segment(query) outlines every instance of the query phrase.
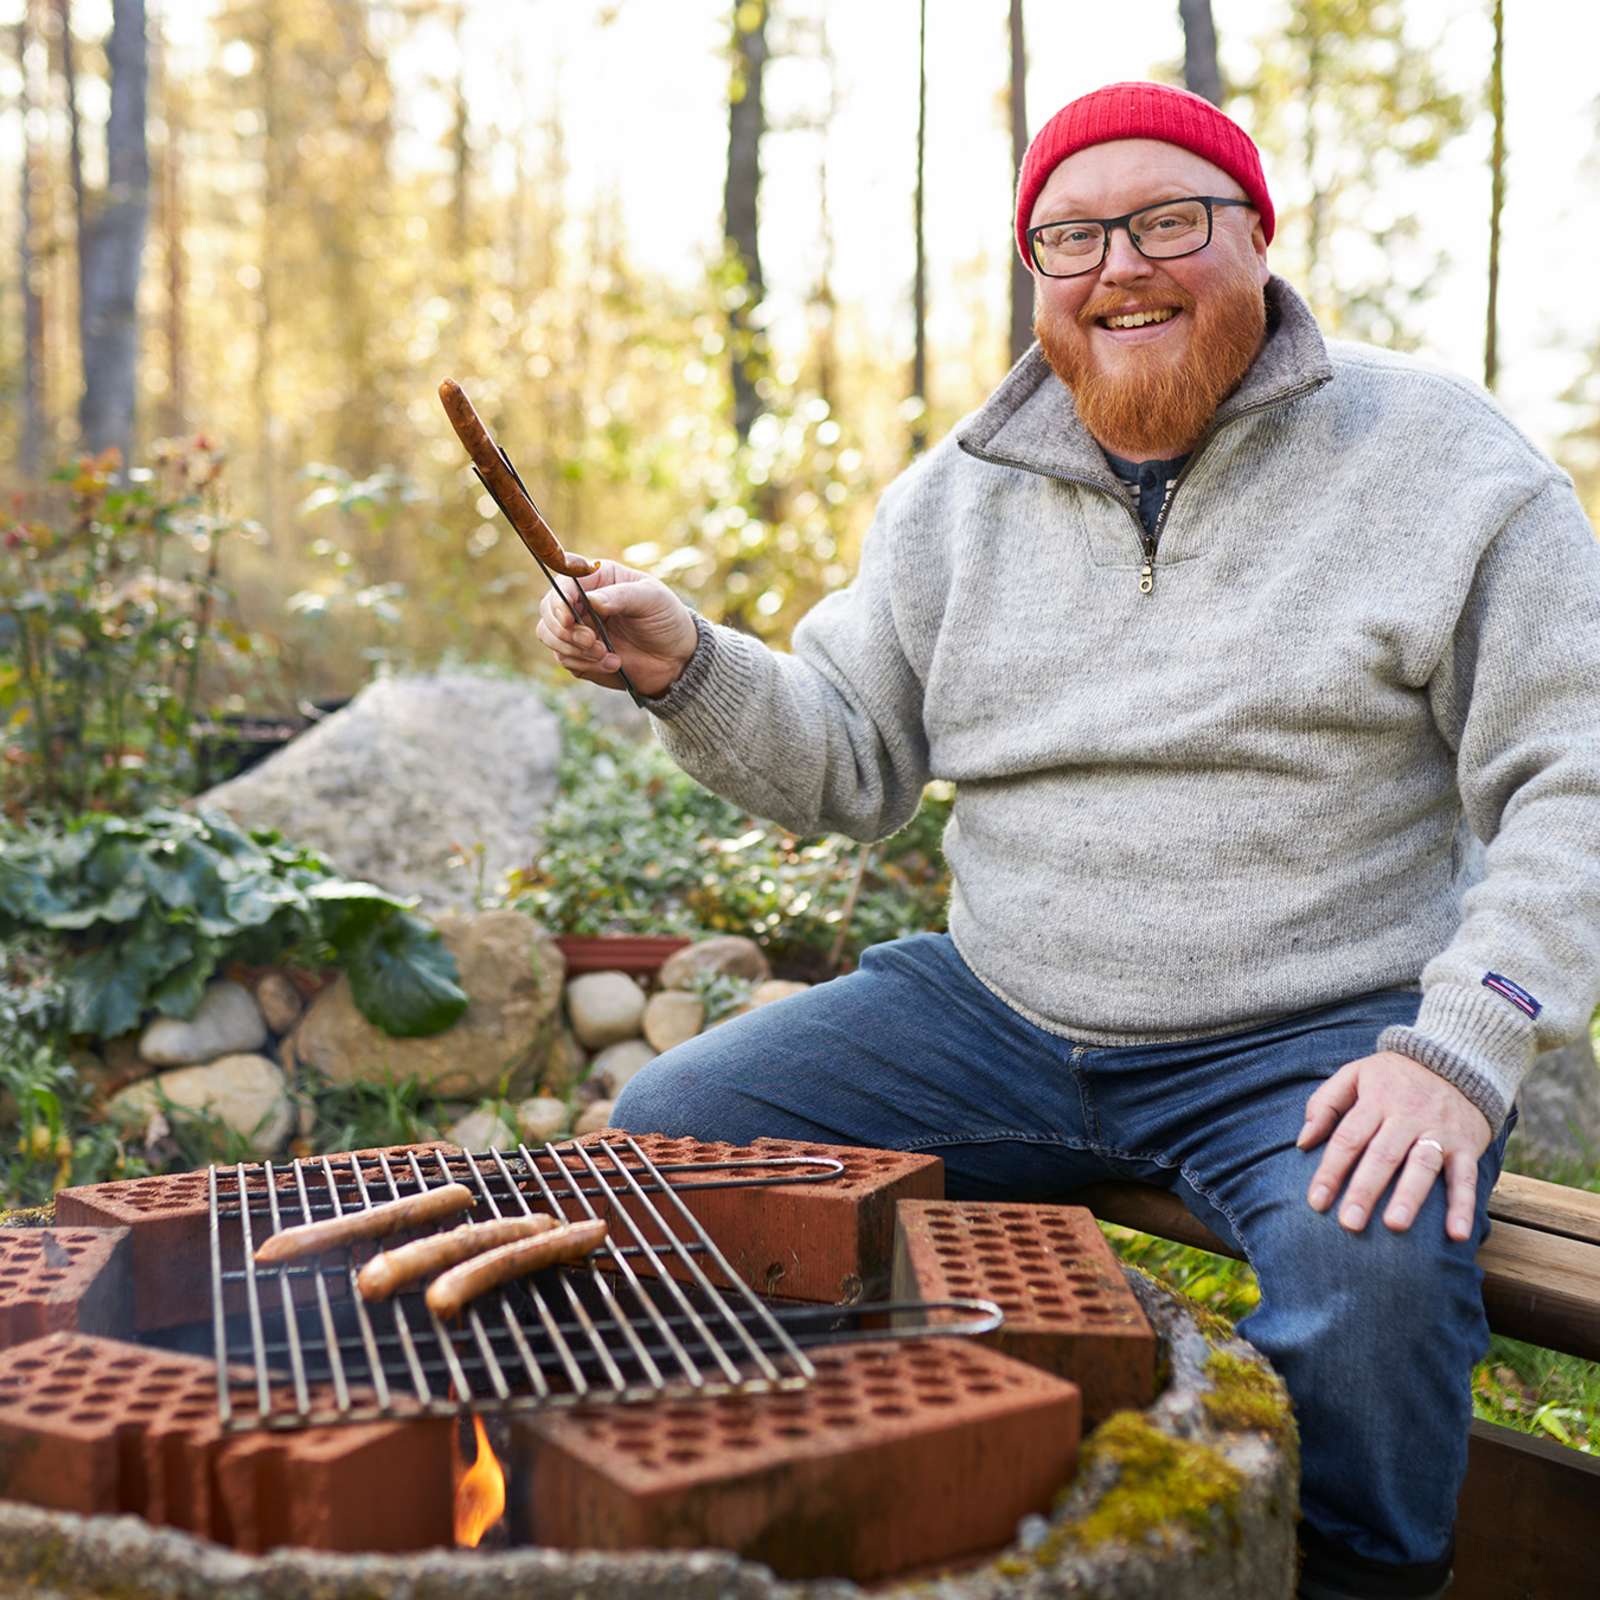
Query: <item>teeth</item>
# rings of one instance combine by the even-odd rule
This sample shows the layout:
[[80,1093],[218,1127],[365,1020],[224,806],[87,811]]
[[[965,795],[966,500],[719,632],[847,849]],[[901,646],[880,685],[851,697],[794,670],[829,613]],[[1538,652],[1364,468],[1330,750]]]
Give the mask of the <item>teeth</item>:
[[1178,313],[1172,308],[1157,310],[1110,317],[1103,319],[1106,326],[1113,328],[1136,328],[1148,324],[1166,322]]

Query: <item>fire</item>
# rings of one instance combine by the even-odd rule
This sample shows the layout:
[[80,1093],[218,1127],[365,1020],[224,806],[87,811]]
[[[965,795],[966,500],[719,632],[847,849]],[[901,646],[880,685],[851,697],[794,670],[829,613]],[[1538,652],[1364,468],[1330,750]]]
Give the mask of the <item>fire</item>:
[[484,1535],[503,1515],[506,1500],[504,1475],[491,1447],[480,1418],[473,1414],[476,1448],[476,1455],[472,1465],[460,1474],[456,1488],[454,1506],[454,1535],[457,1545],[472,1548],[477,1546]]

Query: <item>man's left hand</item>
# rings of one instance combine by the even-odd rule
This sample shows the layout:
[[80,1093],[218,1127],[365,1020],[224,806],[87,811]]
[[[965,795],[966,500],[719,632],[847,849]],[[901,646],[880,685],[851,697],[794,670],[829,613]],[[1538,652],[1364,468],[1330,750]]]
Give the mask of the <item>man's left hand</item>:
[[1493,1136],[1486,1118],[1459,1090],[1424,1066],[1397,1052],[1385,1051],[1345,1064],[1310,1096],[1298,1146],[1309,1150],[1327,1139],[1327,1148],[1309,1187],[1308,1200],[1315,1211],[1330,1209],[1354,1166],[1338,1217],[1342,1226],[1359,1233],[1397,1170],[1403,1170],[1383,1215],[1384,1225],[1396,1232],[1410,1227],[1437,1178],[1444,1172],[1447,1189],[1446,1233],[1463,1242],[1471,1236],[1475,1211],[1478,1161]]

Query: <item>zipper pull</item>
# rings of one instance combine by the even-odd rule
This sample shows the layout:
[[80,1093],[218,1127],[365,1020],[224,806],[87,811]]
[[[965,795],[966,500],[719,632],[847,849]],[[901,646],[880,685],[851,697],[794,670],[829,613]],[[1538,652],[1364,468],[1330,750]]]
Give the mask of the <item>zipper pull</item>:
[[1139,584],[1139,590],[1141,594],[1148,595],[1153,592],[1153,565],[1147,558],[1141,570]]

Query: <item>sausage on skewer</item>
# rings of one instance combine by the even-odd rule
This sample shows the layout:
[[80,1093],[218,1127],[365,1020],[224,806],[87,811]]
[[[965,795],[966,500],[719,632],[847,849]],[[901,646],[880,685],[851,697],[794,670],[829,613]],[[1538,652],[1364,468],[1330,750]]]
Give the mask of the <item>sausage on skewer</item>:
[[587,576],[598,570],[599,563],[567,554],[507,464],[461,386],[450,378],[439,384],[439,396],[449,420],[481,477],[528,549],[551,571],[573,577]]
[[558,1228],[557,1219],[545,1213],[531,1216],[506,1218],[484,1223],[468,1223],[444,1233],[428,1236],[380,1253],[360,1268],[356,1284],[362,1297],[369,1301],[383,1300],[433,1272],[439,1271],[492,1249]]
[[428,1308],[441,1319],[456,1316],[470,1300],[510,1280],[551,1266],[580,1260],[601,1245],[608,1231],[603,1220],[572,1222],[540,1235],[509,1244],[470,1259],[446,1271],[430,1285],[425,1295]]
[[379,1237],[410,1227],[437,1221],[468,1209],[476,1202],[474,1192],[463,1184],[453,1183],[318,1221],[294,1226],[270,1236],[255,1250],[254,1257],[258,1264],[273,1264],[312,1255],[360,1240]]

